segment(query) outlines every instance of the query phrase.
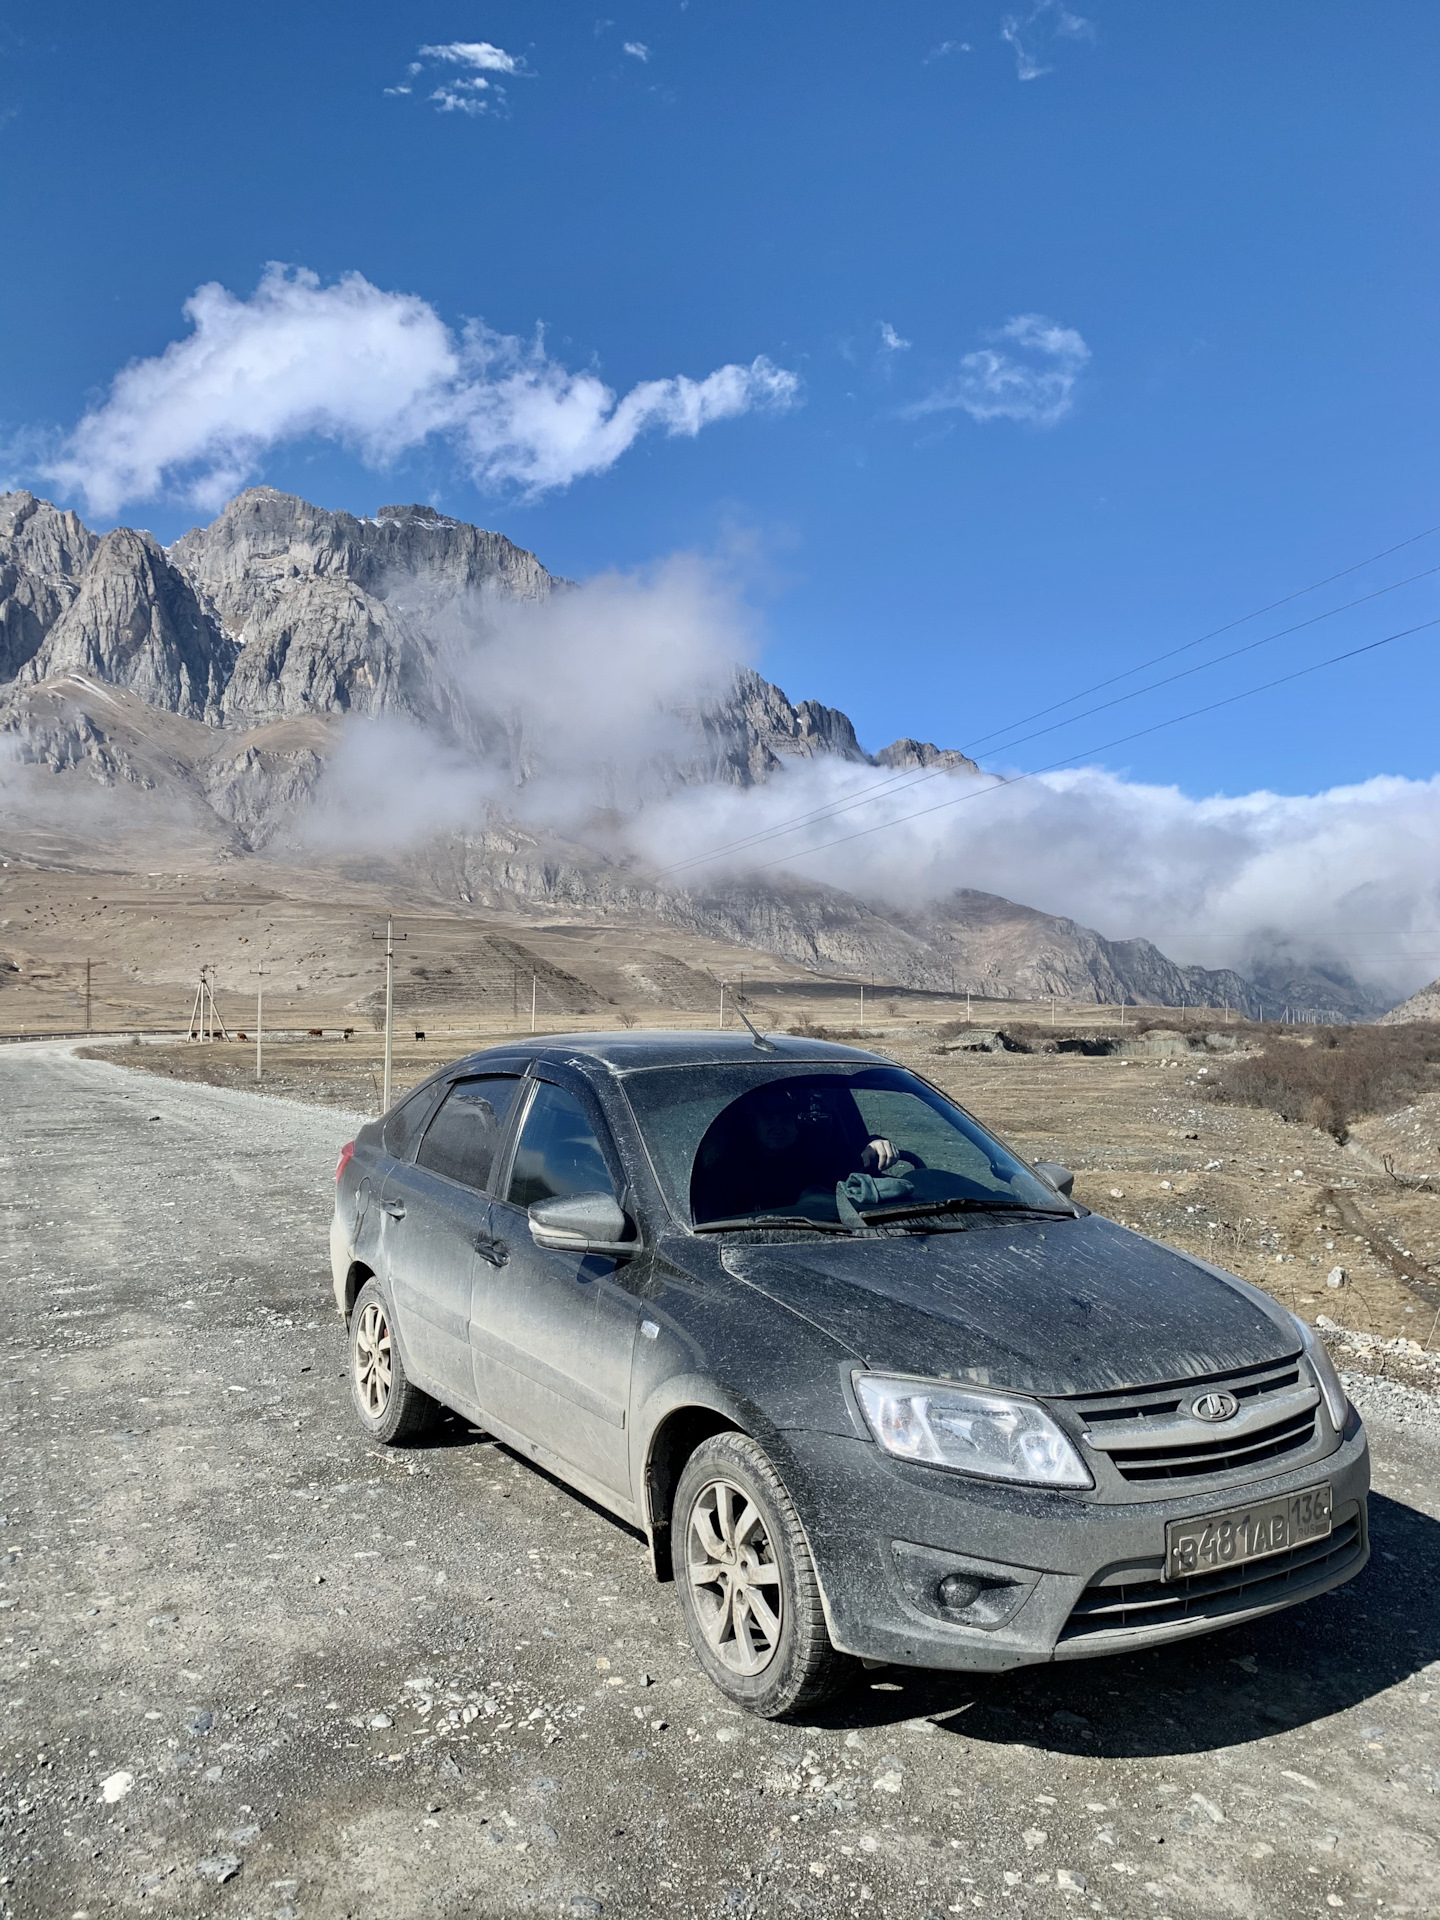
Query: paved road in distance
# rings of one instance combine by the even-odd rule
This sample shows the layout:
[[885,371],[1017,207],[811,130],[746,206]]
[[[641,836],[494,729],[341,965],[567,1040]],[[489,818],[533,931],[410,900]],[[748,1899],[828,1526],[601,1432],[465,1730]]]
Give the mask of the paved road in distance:
[[639,1539],[457,1421],[427,1450],[386,1455],[352,1427],[325,1252],[331,1174],[345,1115],[136,1074],[35,1045],[0,1049],[0,1235],[6,1290],[0,1417],[0,1915],[33,1920],[133,1912],[327,1917],[547,1915],[934,1915],[1293,1916],[1440,1911],[1440,1543],[1437,1420],[1419,1397],[1369,1392],[1378,1481],[1372,1568],[1348,1590],[1262,1624],[1161,1653],[977,1680],[890,1671],[872,1676],[814,1727],[767,1726],[727,1711],[694,1670],[670,1591],[651,1583]]

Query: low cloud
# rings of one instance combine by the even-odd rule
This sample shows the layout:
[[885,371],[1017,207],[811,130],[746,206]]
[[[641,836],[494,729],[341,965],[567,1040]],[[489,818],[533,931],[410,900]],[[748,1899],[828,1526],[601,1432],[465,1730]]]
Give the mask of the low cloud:
[[396,851],[443,833],[480,830],[495,810],[506,818],[624,852],[630,823],[678,782],[704,775],[709,751],[700,714],[724,696],[737,668],[756,651],[752,623],[731,574],[683,554],[639,573],[608,572],[539,604],[477,593],[443,600],[403,579],[392,582],[389,601],[438,656],[437,696],[448,720],[432,728],[394,716],[349,721],[324,779],[306,835],[319,848]]
[[870,800],[800,831],[779,834],[696,866],[676,864],[773,829],[815,808],[842,806],[876,784],[875,770],[828,761],[794,762],[764,789],[687,791],[639,812],[629,828],[632,847],[682,885],[753,874],[774,882],[789,874],[843,889],[882,906],[919,911],[962,887],[975,888],[1074,919],[1114,939],[1148,937],[1177,962],[1245,970],[1275,961],[1346,966],[1363,982],[1398,999],[1440,974],[1440,886],[1432,851],[1440,838],[1440,780],[1376,779],[1311,795],[1255,793],[1194,799],[1173,788],[1133,782],[1094,766],[1006,785],[990,775],[946,773]]
[[593,371],[571,372],[548,354],[541,334],[528,342],[473,321],[457,333],[419,296],[382,290],[354,272],[326,286],[311,272],[271,264],[251,298],[238,298],[216,282],[200,287],[184,308],[193,331],[157,356],[133,362],[117,376],[106,399],[82,419],[42,476],[68,492],[83,494],[91,512],[109,518],[130,502],[171,494],[211,511],[259,473],[265,454],[278,445],[316,436],[340,443],[377,469],[435,437],[449,443],[469,475],[486,487],[515,486],[532,497],[609,468],[646,431],[692,437],[707,425],[761,408],[784,409],[798,399],[798,379],[761,356],[746,365],[728,364],[697,380],[681,375],[642,382],[620,397]]
[[[1440,973],[1440,782],[1382,777],[1308,796],[1259,792],[1198,798],[1091,766],[1017,781],[959,771],[897,775],[831,758],[790,758],[766,784],[746,789],[715,781],[716,742],[699,717],[727,691],[736,662],[755,658],[758,636],[731,574],[688,556],[638,574],[609,574],[539,606],[470,598],[423,612],[426,631],[439,637],[452,722],[434,731],[396,719],[348,722],[307,831],[320,848],[399,851],[443,833],[494,833],[506,819],[562,837],[678,890],[751,877],[774,886],[796,878],[833,887],[887,909],[920,912],[969,887],[1072,918],[1114,939],[1147,937],[1178,962],[1246,970],[1275,962],[1345,966],[1367,985],[1398,999]],[[792,823],[821,809],[827,816],[795,830]]]
[[1060,325],[1040,314],[1016,315],[991,337],[1005,346],[985,347],[962,357],[957,374],[925,398],[904,409],[905,417],[914,418],[958,410],[981,422],[1005,418],[1039,426],[1054,426],[1072,410],[1077,383],[1092,354],[1080,332]]
[[1053,71],[1053,66],[1045,64],[1042,50],[1056,39],[1094,40],[1095,30],[1092,22],[1064,6],[1061,0],[1040,0],[1026,15],[1008,14],[1002,18],[1000,38],[1011,47],[1016,60],[1017,78],[1023,82],[1035,80]]
[[880,321],[879,326],[882,349],[891,352],[901,352],[910,350],[912,343],[909,339],[903,338],[888,321]]
[[648,63],[651,57],[651,51],[645,43],[637,41],[627,41],[623,43],[623,52],[643,63]]
[[972,51],[971,44],[953,39],[944,41],[929,49],[923,57],[922,64],[931,64],[957,52],[966,53]]

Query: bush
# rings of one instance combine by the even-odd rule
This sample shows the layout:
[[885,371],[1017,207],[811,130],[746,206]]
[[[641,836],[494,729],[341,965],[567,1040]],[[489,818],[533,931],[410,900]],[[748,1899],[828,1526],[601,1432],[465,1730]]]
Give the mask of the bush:
[[1395,1026],[1333,1026],[1318,1028],[1308,1039],[1293,1038],[1294,1030],[1269,1030],[1263,1051],[1228,1063],[1209,1087],[1212,1098],[1273,1111],[1284,1119],[1318,1127],[1343,1144],[1354,1121],[1371,1114],[1392,1112],[1440,1086],[1440,1023],[1409,1023]]

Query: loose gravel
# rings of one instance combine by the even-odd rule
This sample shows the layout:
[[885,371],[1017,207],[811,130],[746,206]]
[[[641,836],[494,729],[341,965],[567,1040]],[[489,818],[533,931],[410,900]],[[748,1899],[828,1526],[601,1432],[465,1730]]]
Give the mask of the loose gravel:
[[1440,1907],[1440,1518],[1440,1442],[1431,1401],[1414,1387],[1355,1373],[1376,1454],[1372,1566],[1349,1587],[1292,1613],[1157,1653],[984,1679],[879,1671],[810,1726],[769,1726],[728,1711],[695,1672],[669,1590],[652,1584],[639,1538],[457,1420],[428,1448],[387,1453],[358,1434],[348,1413],[343,1332],[330,1304],[325,1230],[344,1113],[149,1077],[50,1047],[13,1047],[0,1054],[6,1313],[0,1510],[0,1917],[31,1920],[139,1912],[357,1920],[507,1915],[881,1915],[910,1920],[960,1913],[1287,1920],[1345,1910],[1433,1915]]

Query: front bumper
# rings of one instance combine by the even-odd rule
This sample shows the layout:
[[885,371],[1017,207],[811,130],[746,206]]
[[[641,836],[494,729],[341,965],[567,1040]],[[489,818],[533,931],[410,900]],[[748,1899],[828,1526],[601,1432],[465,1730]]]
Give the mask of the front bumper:
[[[1161,1500],[1112,1504],[1030,1488],[1011,1488],[896,1460],[868,1441],[796,1430],[785,1433],[786,1477],[806,1525],[835,1646],[865,1659],[931,1668],[992,1671],[1152,1646],[1261,1616],[1320,1594],[1358,1574],[1369,1554],[1365,1519],[1370,1465],[1364,1429],[1353,1411],[1337,1449],[1289,1470]],[[1240,1507],[1328,1481],[1334,1492],[1331,1540],[1185,1582],[1162,1583],[1166,1522]],[[952,1613],[936,1599],[937,1584],[951,1572],[967,1580],[975,1600]]]

